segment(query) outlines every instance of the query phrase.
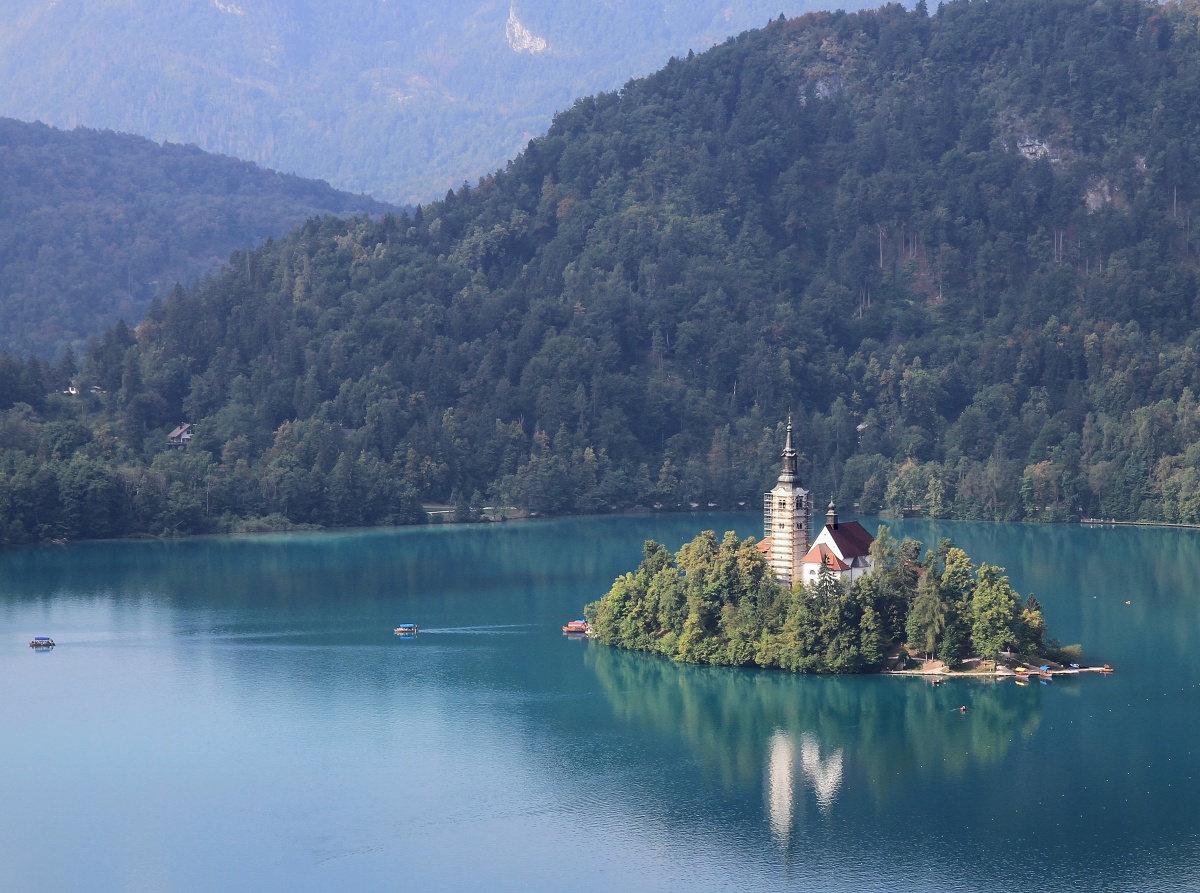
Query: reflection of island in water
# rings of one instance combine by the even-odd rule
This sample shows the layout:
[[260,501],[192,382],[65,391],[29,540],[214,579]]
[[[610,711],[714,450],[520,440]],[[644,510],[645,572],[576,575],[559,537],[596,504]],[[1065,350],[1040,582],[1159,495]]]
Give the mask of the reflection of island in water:
[[680,665],[661,658],[593,645],[585,658],[596,673],[617,717],[636,726],[682,737],[704,770],[715,774],[729,790],[762,784],[772,831],[783,840],[789,835],[797,802],[810,797],[822,813],[831,810],[846,780],[859,777],[878,799],[888,800],[893,790],[917,777],[958,777],[970,766],[999,763],[1015,740],[1036,730],[1041,720],[1041,687],[1022,688],[1002,683],[964,681],[932,687],[925,680],[870,677],[810,677],[783,673]]

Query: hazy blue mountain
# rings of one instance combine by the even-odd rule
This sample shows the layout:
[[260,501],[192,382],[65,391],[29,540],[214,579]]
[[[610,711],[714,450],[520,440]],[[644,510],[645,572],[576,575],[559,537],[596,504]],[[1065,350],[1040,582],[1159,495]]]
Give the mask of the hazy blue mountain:
[[[7,0],[6,24],[0,32],[0,114],[67,127],[101,127],[186,143],[396,201],[428,200],[498,167],[548,126],[553,112],[569,106],[575,98],[656,70],[672,55],[696,51],[783,13],[791,15],[825,5],[821,0],[608,0],[596,3],[563,3],[550,0],[450,0],[440,3],[350,0],[331,5],[301,0],[128,0],[119,4],[82,0]],[[870,4],[854,0],[843,6],[859,8]]]
[[165,294],[176,281],[187,283],[216,268],[235,250],[284,234],[310,217],[328,214],[383,213],[390,208],[367,197],[339,192],[325,183],[264,170],[251,163],[206,153],[192,146],[162,145],[140,137],[81,129],[67,131],[0,118],[0,350],[51,355],[68,343],[79,341],[125,317],[132,325],[141,319],[154,296]]

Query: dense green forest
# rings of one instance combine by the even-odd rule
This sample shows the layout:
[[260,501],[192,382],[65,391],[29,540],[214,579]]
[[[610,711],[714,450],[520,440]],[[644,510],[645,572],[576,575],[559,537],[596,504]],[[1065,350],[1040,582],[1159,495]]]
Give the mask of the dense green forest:
[[137,136],[79,129],[69,132],[0,117],[0,350],[52,357],[66,345],[104,331],[120,319],[141,320],[154,296],[167,294],[175,281],[189,282],[218,269],[234,249],[254,246],[271,236],[282,236],[310,217],[326,214],[383,213],[394,209],[368,198],[339,192],[325,184],[263,170],[252,164],[203,152],[193,146],[161,145]]
[[[6,0],[4,28],[0,29],[0,114],[57,125],[108,128],[201,147],[404,204],[428,200],[500,166],[550,124],[552,115],[581,96],[612,88],[658,69],[669,56],[700,50],[782,13],[793,16],[824,5],[818,0],[610,0],[600,3],[564,3],[557,0],[404,0],[342,0],[338,3],[279,2],[275,0],[124,0],[118,4],[75,0]],[[855,9],[870,0],[850,0]]]
[[[793,413],[806,485],[869,514],[885,508],[960,518],[1063,521],[1088,515],[1200,522],[1200,428],[1196,264],[1189,226],[1200,166],[1200,15],[1196,6],[1120,0],[962,0],[940,6],[782,19],[608,94],[579,101],[501,171],[404,216],[311,221],[290,236],[241,253],[212,281],[175,292],[135,328],[113,327],[79,358],[81,397],[62,395],[74,358],[47,365],[5,360],[0,385],[0,509],[5,540],[230,529],[244,523],[370,524],[419,518],[417,500],[499,503],[541,513],[594,512],[629,506],[757,505],[776,473],[784,418]],[[185,420],[198,432],[187,452],[167,449],[166,432]]]
[[1079,656],[1078,645],[1063,649],[1049,637],[1039,604],[1032,594],[1026,600],[1013,590],[1002,568],[972,564],[967,554],[946,539],[926,553],[921,542],[909,539],[898,542],[882,526],[871,550],[875,570],[846,588],[825,564],[814,581],[788,589],[779,584],[753,539],[739,540],[731,530],[720,541],[707,530],[673,556],[663,545],[647,540],[644,559],[636,571],[617,578],[609,592],[584,610],[592,631],[603,644],[656,653],[686,663],[777,668],[800,672],[850,673],[881,669],[891,648],[906,647],[954,668],[973,655],[996,661],[1004,651],[1031,658]]

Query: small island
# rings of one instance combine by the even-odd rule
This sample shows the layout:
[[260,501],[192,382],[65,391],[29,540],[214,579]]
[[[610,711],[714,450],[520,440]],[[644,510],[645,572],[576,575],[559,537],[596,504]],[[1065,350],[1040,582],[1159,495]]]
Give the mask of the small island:
[[845,584],[826,559],[811,581],[798,580],[791,588],[780,583],[756,541],[728,531],[720,541],[712,530],[703,532],[673,556],[662,544],[647,540],[639,568],[616,579],[608,593],[584,609],[592,634],[605,644],[659,654],[683,663],[772,668],[811,673],[855,673],[905,670],[915,658],[924,671],[941,673],[1000,672],[1023,663],[1062,668],[1081,659],[1080,645],[1062,646],[1049,636],[1038,601],[1032,594],[1024,599],[1012,588],[1003,568],[974,563],[947,539],[928,551],[917,539],[896,540],[883,525],[869,548],[873,571]]
[[1048,636],[1040,605],[1032,594],[1023,599],[1011,586],[1003,568],[973,562],[947,538],[929,551],[916,539],[895,540],[884,525],[873,538],[857,521],[841,522],[831,498],[821,531],[810,541],[812,499],[800,480],[792,423],[788,418],[778,482],[764,496],[764,538],[741,540],[730,530],[720,542],[713,531],[705,531],[674,555],[658,542],[646,541],[644,559],[636,571],[619,577],[605,596],[584,608],[590,634],[607,644],[658,654],[687,663],[773,668],[818,673],[907,672],[913,654],[923,657],[917,672],[1018,672],[1022,661],[1049,670],[1078,665],[1080,645],[1063,646]]

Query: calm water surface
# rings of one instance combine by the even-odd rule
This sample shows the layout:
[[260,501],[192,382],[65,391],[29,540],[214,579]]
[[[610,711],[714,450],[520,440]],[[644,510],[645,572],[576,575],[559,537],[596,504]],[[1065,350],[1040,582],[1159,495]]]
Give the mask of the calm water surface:
[[[559,628],[636,561],[648,536],[676,548],[703,528],[757,535],[761,521],[750,515],[691,515],[152,543],[99,543],[0,551],[0,891],[505,890],[1200,890],[1200,610],[1200,532],[897,521],[893,529],[929,542],[948,535],[978,560],[1004,565],[1019,591],[1037,593],[1054,633],[1119,673],[1030,685],[957,682],[934,689],[915,679],[793,677],[778,673],[685,667],[563,638]],[[421,624],[416,641],[399,641],[390,630],[402,621]],[[48,654],[25,647],[33,635],[51,635],[60,644]]]

